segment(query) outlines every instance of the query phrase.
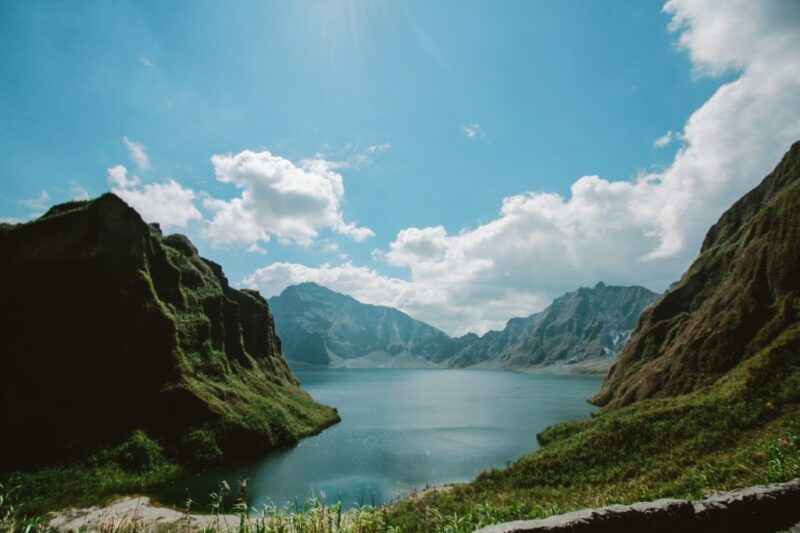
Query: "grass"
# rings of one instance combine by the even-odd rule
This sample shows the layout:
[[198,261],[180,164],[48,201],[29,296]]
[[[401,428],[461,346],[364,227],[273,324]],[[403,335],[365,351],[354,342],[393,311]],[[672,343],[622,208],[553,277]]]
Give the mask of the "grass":
[[85,507],[105,504],[119,497],[152,489],[187,474],[187,469],[165,455],[160,444],[141,431],[136,431],[124,442],[114,447],[100,450],[81,461],[47,467],[31,472],[16,472],[6,475],[1,484],[17,504],[16,516],[34,517],[51,511],[69,507]]
[[[774,339],[767,347],[710,386],[682,396],[641,401],[623,408],[605,411],[592,418],[551,426],[538,436],[543,448],[504,468],[484,472],[471,483],[453,486],[451,490],[430,492],[381,508],[366,507],[344,514],[340,505],[326,506],[313,498],[300,507],[248,509],[245,497],[233,511],[243,517],[240,531],[303,533],[405,531],[458,533],[503,521],[544,517],[582,508],[671,497],[696,499],[711,492],[758,484],[784,481],[800,476],[800,324],[796,324]],[[86,506],[106,502],[117,496],[146,490],[186,472],[156,441],[137,431],[127,441],[70,466],[51,468],[5,480],[4,487],[19,487],[4,495],[0,512],[7,530],[41,527],[30,519],[40,512],[69,505]],[[250,383],[218,382],[195,383],[198,388],[213,387],[212,396],[226,400],[218,407],[253,404],[254,399],[237,397],[253,389]],[[293,404],[290,398],[280,398],[280,388],[271,387],[268,405],[282,404],[284,410],[301,410],[304,403]],[[198,430],[187,445],[187,452],[202,446],[213,449],[213,434]],[[215,512],[220,519],[224,516],[223,491],[217,493]],[[237,420],[237,425],[258,424],[261,417]],[[236,407],[228,416],[241,416]],[[278,410],[270,415],[282,420]],[[212,527],[224,529],[224,523]]]
[[[601,413],[592,419],[565,423],[548,428],[539,437],[543,449],[522,458],[506,468],[483,472],[475,481],[393,505],[388,522],[406,531],[434,531],[438,528],[436,516],[453,517],[452,531],[465,531],[482,523],[487,504],[492,510],[492,518],[499,521],[541,517],[582,508],[655,499],[665,497],[698,498],[710,492],[763,483],[783,481],[800,476],[800,326],[796,325],[712,386],[687,395],[639,402],[621,409]],[[460,530],[455,523],[456,518],[470,522]]]

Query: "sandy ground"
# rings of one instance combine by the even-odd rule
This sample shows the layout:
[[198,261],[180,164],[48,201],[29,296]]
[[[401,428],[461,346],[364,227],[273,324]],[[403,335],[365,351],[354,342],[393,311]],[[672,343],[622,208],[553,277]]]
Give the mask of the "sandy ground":
[[218,517],[213,515],[187,514],[169,508],[155,506],[147,496],[129,496],[116,501],[106,506],[98,506],[81,509],[70,508],[51,515],[50,526],[60,531],[117,531],[129,529],[133,526],[138,526],[137,531],[197,531],[209,526],[214,526],[223,531],[237,531],[240,519],[234,515],[222,515]]

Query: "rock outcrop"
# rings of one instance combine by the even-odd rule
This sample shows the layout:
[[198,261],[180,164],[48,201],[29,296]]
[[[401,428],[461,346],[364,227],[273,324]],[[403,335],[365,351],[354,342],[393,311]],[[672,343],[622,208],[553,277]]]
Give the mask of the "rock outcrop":
[[721,493],[696,501],[665,499],[628,505],[614,505],[596,509],[587,509],[536,520],[511,522],[482,528],[476,533],[607,533],[629,531],[646,531],[650,533],[670,533],[679,531],[688,533],[713,532],[771,533],[788,528],[800,520],[800,478],[792,481],[765,486],[758,486]]
[[6,437],[0,467],[19,468],[80,456],[94,449],[126,438],[134,429],[141,428],[177,447],[188,432],[203,430],[230,458],[287,445],[338,420],[335,410],[318,404],[302,391],[283,356],[268,303],[255,292],[231,289],[220,266],[200,257],[188,238],[178,235],[163,237],[157,225],[147,225],[135,211],[111,193],[94,200],[58,205],[33,222],[0,226],[0,317],[4,333],[0,336],[1,396],[0,424]]
[[611,369],[601,390],[593,400],[598,404],[616,408],[646,398],[672,396],[689,392],[712,383],[800,322],[800,155],[800,142],[794,144],[775,169],[755,188],[734,204],[707,233],[699,256],[680,280],[656,303],[644,312],[636,330]]

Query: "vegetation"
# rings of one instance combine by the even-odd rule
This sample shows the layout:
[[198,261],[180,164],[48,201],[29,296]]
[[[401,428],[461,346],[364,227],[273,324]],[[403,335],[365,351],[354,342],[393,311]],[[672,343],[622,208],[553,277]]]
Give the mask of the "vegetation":
[[[266,507],[249,510],[243,531],[329,532],[416,531],[460,532],[507,520],[543,517],[582,508],[668,497],[698,498],[709,492],[762,483],[783,481],[800,476],[800,325],[788,331],[713,386],[679,397],[647,400],[585,420],[548,427],[539,437],[544,448],[504,468],[485,472],[472,483],[420,494],[385,508],[364,507],[345,514],[339,505],[325,506],[315,499],[290,508]],[[17,486],[14,495],[27,506],[11,514],[19,525],[27,523],[22,517],[67,505],[93,505],[136,490],[146,490],[183,471],[143,432],[135,432],[127,442],[76,465],[17,476],[7,486]],[[221,519],[225,512],[221,489],[213,510]],[[241,516],[244,511],[241,501],[232,511]],[[192,438],[202,441],[208,437],[201,433]]]
[[41,515],[47,512],[70,506],[83,507],[107,503],[118,497],[151,489],[187,473],[187,469],[179,465],[175,459],[165,455],[162,446],[141,430],[137,430],[127,440],[116,446],[98,451],[82,460],[67,464],[47,467],[31,472],[16,472],[6,476],[1,484],[16,502],[24,502],[23,506],[14,507],[16,517]]
[[480,523],[480,510],[490,506],[492,517],[498,521],[537,517],[583,508],[669,497],[698,498],[709,492],[800,477],[800,326],[795,326],[713,386],[683,396],[642,401],[614,411],[602,413],[591,419],[552,426],[538,436],[544,448],[502,469],[485,472],[473,482],[398,503],[392,507],[388,522],[406,531],[430,531],[439,527],[431,516],[449,516],[471,522],[464,530]]
[[0,340],[0,390],[3,407],[0,422],[6,434],[4,453],[0,455],[0,478],[26,506],[25,513],[49,511],[62,506],[98,504],[119,495],[148,489],[191,471],[293,445],[301,438],[319,431],[340,420],[335,409],[318,404],[299,387],[282,354],[269,307],[257,292],[232,289],[219,266],[200,257],[188,238],[179,235],[163,236],[157,226],[146,224],[136,212],[111,193],[94,200],[56,206],[39,219],[0,231],[0,279],[4,297],[0,301],[0,321],[6,326]]
[[[504,468],[485,472],[471,483],[423,493],[384,508],[359,508],[349,513],[311,498],[303,507],[251,509],[243,486],[235,509],[240,532],[461,532],[499,521],[540,517],[581,508],[669,497],[698,498],[710,492],[763,483],[783,481],[800,476],[800,264],[795,247],[800,237],[800,142],[768,178],[727,212],[708,234],[702,254],[678,285],[647,311],[596,400],[607,407],[596,417],[549,427],[538,436],[543,448]],[[145,274],[145,304],[155,304],[146,326],[172,325],[159,332],[179,341],[164,357],[178,355],[177,379],[157,382],[158,396],[165,393],[187,418],[177,435],[134,432],[124,441],[65,467],[50,467],[31,474],[14,474],[0,486],[0,527],[11,530],[43,529],[36,513],[65,506],[97,504],[123,493],[146,489],[182,473],[187,466],[197,468],[230,455],[290,442],[337,419],[334,411],[320,407],[299,389],[280,353],[279,342],[272,329],[259,331],[226,308],[246,309],[262,323],[271,321],[269,309],[257,295],[231,289],[217,265],[200,260],[186,238],[173,238],[162,255],[152,252]],[[17,426],[10,434],[51,444],[35,432],[41,420],[11,411]],[[213,530],[229,529],[224,507],[227,484],[212,496]],[[109,523],[108,531],[141,531],[141,523]],[[56,358],[49,362],[71,376],[82,376]],[[251,357],[262,340],[271,346],[264,358]],[[81,213],[78,208],[46,218],[44,222]],[[172,267],[185,285],[169,285]],[[27,359],[11,359],[19,372],[26,370]],[[124,331],[137,351],[141,339]],[[230,343],[225,331],[238,333]],[[49,383],[60,386],[64,375]],[[118,390],[99,391],[112,397]],[[82,391],[71,382],[69,391]],[[165,256],[173,261],[158,266]],[[111,198],[110,208],[121,209]]]

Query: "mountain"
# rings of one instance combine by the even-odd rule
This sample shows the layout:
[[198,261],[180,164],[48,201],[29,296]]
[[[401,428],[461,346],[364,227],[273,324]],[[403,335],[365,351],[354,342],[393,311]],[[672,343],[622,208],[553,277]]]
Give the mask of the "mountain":
[[[702,496],[757,485],[756,492],[763,492],[765,483],[795,482],[800,476],[800,183],[800,142],[794,144],[772,173],[721,216],[708,233],[698,258],[668,292],[645,310],[594,401],[604,407],[590,418],[557,424],[536,435],[542,448],[501,468],[486,471],[471,482],[448,491],[425,493],[418,500],[401,502],[393,509],[394,524],[410,530],[427,519],[429,509],[435,508],[440,516],[459,516],[491,506],[506,520],[532,519],[530,510],[550,506],[564,511],[649,500],[692,499],[700,521],[692,531],[780,531],[800,520],[800,505],[779,502],[770,510],[740,514],[732,506],[713,520],[709,509],[721,510],[720,500],[712,495],[709,504],[696,500]],[[646,525],[620,526],[619,530],[653,529],[653,521]],[[657,529],[675,531],[675,522],[664,521]],[[639,507],[652,519],[652,505],[639,503]],[[615,529],[606,522],[595,527],[598,531]],[[736,491],[738,510],[746,491]],[[773,519],[793,519],[777,525]],[[581,511],[583,519],[594,512]]]
[[[111,193],[93,200],[56,205],[40,218],[20,225],[0,224],[0,321],[4,328],[0,340],[0,426],[6,436],[0,467],[17,468],[79,457],[95,449],[120,442],[138,428],[162,440],[176,454],[182,449],[194,459],[206,453],[230,459],[288,445],[339,420],[334,409],[318,404],[300,388],[283,355],[268,303],[256,292],[231,289],[219,265],[199,257],[192,243],[182,235],[163,236],[157,226],[145,224],[137,212]],[[206,450],[188,445],[201,440]]]
[[444,333],[393,308],[366,304],[313,283],[303,283],[288,287],[279,295],[268,299],[274,312],[277,330],[284,343],[284,350],[289,360],[301,363],[354,367],[435,367],[454,353],[457,343]]
[[441,366],[461,368],[474,366],[521,369],[560,363],[573,365],[580,363],[590,371],[595,364],[605,370],[610,360],[619,350],[633,328],[640,312],[658,296],[642,287],[612,287],[599,283],[595,288],[583,288],[558,298],[544,311],[525,318],[512,318],[502,331],[491,331],[481,337],[474,334],[454,338],[395,309],[366,304],[313,283],[304,283],[289,287],[269,301],[276,316],[276,324],[288,358],[295,362],[321,365],[374,367],[379,366],[409,366],[420,367]]
[[662,299],[644,313],[638,327],[613,367],[595,401],[601,405],[616,407],[647,398],[678,395],[709,385],[783,336],[789,336],[798,329],[800,306],[800,142],[794,145],[770,175],[723,214],[706,235],[699,256],[677,284],[668,291]]
[[453,366],[467,366],[479,364],[515,369],[528,368],[556,363],[572,365],[581,364],[588,369],[590,363],[596,364],[600,361],[610,361],[621,349],[634,327],[642,310],[655,300],[658,295],[643,287],[607,286],[601,282],[593,288],[581,288],[557,298],[543,311],[525,318],[511,319],[504,330],[497,332],[490,332],[461,350],[449,363]]

